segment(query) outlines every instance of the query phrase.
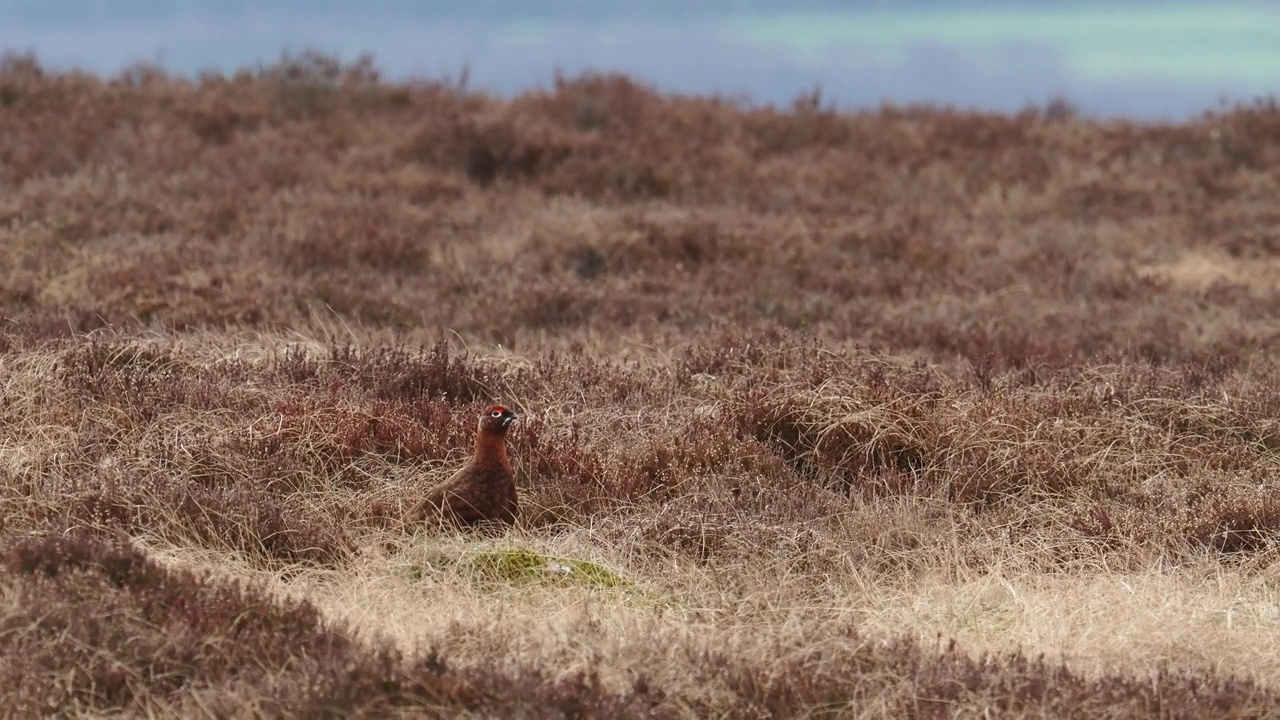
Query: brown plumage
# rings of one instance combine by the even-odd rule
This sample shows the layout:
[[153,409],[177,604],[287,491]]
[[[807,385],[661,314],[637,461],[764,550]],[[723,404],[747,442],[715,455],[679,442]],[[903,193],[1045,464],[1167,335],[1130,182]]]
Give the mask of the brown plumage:
[[518,508],[514,476],[506,450],[506,436],[511,425],[518,420],[518,415],[502,406],[496,405],[491,407],[480,417],[474,454],[471,460],[446,481],[428,492],[405,517],[406,524],[430,520],[440,520],[466,526],[495,522],[509,524],[514,522]]

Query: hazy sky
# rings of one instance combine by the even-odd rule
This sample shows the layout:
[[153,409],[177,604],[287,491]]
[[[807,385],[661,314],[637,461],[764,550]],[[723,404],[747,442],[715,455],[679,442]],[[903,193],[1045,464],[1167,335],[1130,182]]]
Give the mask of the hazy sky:
[[111,73],[136,62],[157,62],[173,71],[228,70],[278,58],[281,52],[316,49],[351,58],[368,51],[390,77],[455,75],[466,65],[475,86],[504,93],[549,83],[556,68],[572,74],[587,69],[624,71],[663,89],[685,92],[735,94],[760,102],[787,103],[799,93],[821,86],[824,96],[845,107],[917,102],[1010,110],[1064,96],[1091,114],[1181,118],[1218,105],[1223,97],[1239,102],[1280,91],[1280,3],[1072,2],[952,3],[886,0],[857,2],[749,0],[648,0],[626,4],[560,0],[517,2],[498,0],[358,3],[347,0],[282,0],[272,3],[206,0],[0,0],[0,48],[34,52],[45,65]]

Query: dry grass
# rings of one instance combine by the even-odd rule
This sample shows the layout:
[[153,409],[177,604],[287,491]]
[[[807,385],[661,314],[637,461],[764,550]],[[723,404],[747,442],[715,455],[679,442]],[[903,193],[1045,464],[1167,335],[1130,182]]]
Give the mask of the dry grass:
[[[143,67],[112,79],[44,72],[32,58],[8,57],[0,67],[0,278],[0,638],[5,707],[18,714],[629,716],[1265,716],[1280,694],[1276,562],[1280,536],[1280,295],[1276,215],[1268,207],[1280,167],[1280,116],[1266,103],[1175,126],[1100,123],[1033,110],[1011,118],[912,108],[844,116],[801,99],[788,111],[658,95],[624,78],[587,76],[505,102],[434,83],[385,84],[372,67],[305,55],[255,73],[183,81]],[[527,416],[511,442],[525,515],[504,534],[398,533],[390,521],[465,458],[478,410],[498,400]]]

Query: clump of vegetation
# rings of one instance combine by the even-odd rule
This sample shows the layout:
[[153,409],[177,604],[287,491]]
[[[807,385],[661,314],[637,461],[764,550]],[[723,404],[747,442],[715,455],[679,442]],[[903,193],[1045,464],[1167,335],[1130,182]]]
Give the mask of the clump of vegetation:
[[513,584],[561,582],[600,588],[632,588],[633,584],[620,574],[600,564],[585,560],[550,556],[523,548],[508,548],[476,551],[461,560],[461,564],[477,578],[486,581]]

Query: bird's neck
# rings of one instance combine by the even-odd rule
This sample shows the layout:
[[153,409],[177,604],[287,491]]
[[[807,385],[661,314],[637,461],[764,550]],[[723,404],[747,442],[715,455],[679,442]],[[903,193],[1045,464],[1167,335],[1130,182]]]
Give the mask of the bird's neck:
[[497,433],[481,431],[477,436],[475,451],[475,463],[480,466],[509,468],[510,465],[506,450],[506,442],[505,437]]

